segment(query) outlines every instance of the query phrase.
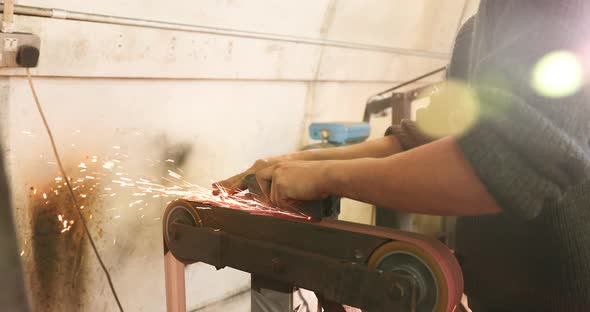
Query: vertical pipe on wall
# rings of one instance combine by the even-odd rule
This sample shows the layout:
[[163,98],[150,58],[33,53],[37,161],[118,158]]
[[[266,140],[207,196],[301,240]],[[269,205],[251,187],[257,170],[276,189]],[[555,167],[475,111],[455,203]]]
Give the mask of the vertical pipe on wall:
[[12,214],[11,200],[10,191],[8,185],[8,180],[4,166],[3,149],[0,145],[0,250],[2,250],[0,258],[0,275],[2,278],[0,281],[0,311],[10,311],[21,312],[28,311],[28,303],[24,287],[24,282],[20,260],[18,254],[18,250],[16,234]]
[[3,16],[2,25],[0,30],[5,33],[11,33],[13,28],[14,5],[14,0],[4,0],[3,11]]

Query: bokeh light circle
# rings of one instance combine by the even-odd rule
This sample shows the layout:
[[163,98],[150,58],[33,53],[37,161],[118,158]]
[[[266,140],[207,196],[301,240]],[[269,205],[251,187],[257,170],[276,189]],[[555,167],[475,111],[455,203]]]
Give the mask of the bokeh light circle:
[[[419,129],[425,134],[433,138],[440,138],[448,136],[459,136],[470,130],[479,118],[480,114],[480,104],[477,96],[472,88],[464,82],[449,80],[444,83],[431,97],[431,101],[429,106],[418,111],[416,115],[416,123]],[[428,90],[424,92],[430,93],[433,90]]]
[[531,86],[541,96],[553,98],[558,98],[570,96],[574,94],[580,89],[584,82],[584,75],[583,66],[576,54],[568,51],[554,51],[542,57],[535,66],[532,73]]

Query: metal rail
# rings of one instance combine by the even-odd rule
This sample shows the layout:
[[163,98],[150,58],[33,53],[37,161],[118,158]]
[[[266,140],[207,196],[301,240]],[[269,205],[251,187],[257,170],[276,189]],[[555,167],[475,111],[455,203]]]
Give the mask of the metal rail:
[[[190,24],[176,23],[162,21],[96,14],[52,8],[35,7],[31,6],[14,5],[14,14],[29,16],[70,20],[108,24],[140,27],[189,32],[201,33],[235,37],[277,41],[313,45],[326,46],[349,49],[370,51],[395,54],[437,59],[447,60],[451,57],[448,53],[444,53],[421,50],[358,43],[341,41],[327,40],[262,32],[250,31]],[[0,3],[0,10],[4,11],[4,5]]]

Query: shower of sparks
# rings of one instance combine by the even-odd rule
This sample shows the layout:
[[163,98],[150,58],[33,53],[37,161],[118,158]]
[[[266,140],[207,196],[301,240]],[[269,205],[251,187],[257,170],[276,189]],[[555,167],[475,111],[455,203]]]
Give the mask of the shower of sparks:
[[133,207],[133,206],[143,202],[143,200],[139,200],[132,202],[127,206],[132,207]]
[[218,184],[216,187],[219,191],[219,195],[213,195],[212,190],[194,184],[184,180],[180,174],[172,170],[168,170],[168,175],[173,178],[162,177],[166,185],[140,178],[134,182],[136,188],[142,191],[136,194],[141,196],[150,195],[155,198],[162,197],[171,199],[180,198],[209,205],[240,210],[255,214],[279,216],[309,220],[308,215],[294,211],[288,211],[271,205],[263,201],[255,195],[246,191],[238,194],[231,194]]
[[168,174],[172,177],[177,179],[181,179],[181,175],[178,174],[170,170],[168,170]]
[[70,230],[72,226],[75,222],[74,220],[69,220],[65,219],[63,215],[59,214],[58,215],[58,219],[61,226],[62,227],[60,232],[62,233],[66,232]]
[[[89,194],[94,194],[93,190],[100,190],[96,198],[110,197],[124,198],[130,200],[123,207],[135,210],[139,218],[144,219],[150,207],[155,204],[160,208],[164,203],[168,204],[174,200],[180,198],[200,203],[206,206],[213,206],[240,210],[254,214],[275,216],[309,220],[308,216],[296,211],[286,210],[270,205],[247,191],[236,194],[231,194],[218,184],[214,187],[218,191],[215,196],[212,189],[202,187],[184,180],[182,169],[166,170],[165,175],[160,177],[153,177],[134,175],[126,171],[125,164],[130,156],[117,153],[115,157],[101,159],[97,156],[91,156],[89,162],[81,162],[77,165],[78,172],[72,171],[72,176],[67,178],[72,183],[75,194],[82,200],[92,200]],[[31,188],[32,195],[41,197],[46,206],[50,201],[66,194],[57,190],[66,185],[64,176],[53,177],[54,185],[45,190],[38,190],[36,186]],[[57,230],[63,234],[70,231],[75,224],[74,220],[75,216],[66,216],[59,206],[55,212],[59,227]],[[165,163],[169,166],[174,164],[174,160],[168,159],[162,161],[145,158],[150,164]],[[129,213],[117,213],[117,215],[111,215],[111,220],[122,218]],[[93,215],[88,211],[88,219],[92,221]],[[80,205],[78,209],[84,210],[86,204]],[[114,149],[119,150],[121,146],[113,146]],[[110,211],[119,209],[111,208],[103,211]],[[152,219],[159,222],[160,217]],[[112,243],[116,245],[116,239]]]

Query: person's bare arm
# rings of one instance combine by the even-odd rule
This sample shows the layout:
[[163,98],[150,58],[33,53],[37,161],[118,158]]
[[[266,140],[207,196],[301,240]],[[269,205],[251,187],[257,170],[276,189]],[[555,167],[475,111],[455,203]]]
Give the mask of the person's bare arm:
[[293,160],[345,160],[361,158],[380,158],[389,156],[403,151],[403,150],[399,142],[395,136],[386,136],[381,138],[370,140],[357,144],[333,148],[310,150],[293,153]]
[[402,151],[402,148],[395,136],[386,136],[386,137],[370,140],[357,144],[333,148],[302,151],[265,159],[259,159],[247,170],[215,184],[212,186],[217,187],[217,184],[231,192],[242,190],[245,186],[243,180],[247,175],[255,173],[263,169],[283,161],[303,160],[307,161],[328,160],[344,160],[360,158],[377,158],[386,157]]
[[327,176],[329,180],[326,184],[331,188],[327,193],[332,193],[382,206],[409,212],[437,215],[476,215],[497,213],[501,211],[495,201],[482,184],[452,138],[445,138],[411,150],[382,159],[365,159],[352,162],[335,162],[329,166]]
[[501,209],[476,175],[456,144],[454,139],[449,137],[400,153],[384,158],[366,158],[362,159],[310,162],[286,162],[266,169],[256,174],[261,185],[271,183],[270,196],[271,201],[280,206],[292,200],[309,200],[323,198],[330,193],[397,210],[416,213],[436,215],[454,215],[458,216],[491,214],[500,213]]

